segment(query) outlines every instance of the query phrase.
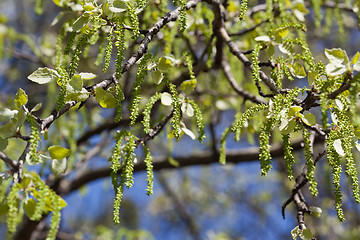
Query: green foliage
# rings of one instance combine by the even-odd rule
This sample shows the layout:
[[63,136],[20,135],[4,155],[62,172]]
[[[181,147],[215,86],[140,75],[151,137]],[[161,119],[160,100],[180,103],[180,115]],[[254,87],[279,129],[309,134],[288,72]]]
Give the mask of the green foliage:
[[39,143],[40,139],[40,135],[38,125],[34,116],[32,115],[28,115],[27,120],[28,121],[31,128],[30,138],[29,143],[30,145],[28,155],[28,161],[29,161],[34,164],[41,162],[41,159],[38,152]]
[[153,193],[153,184],[154,178],[153,171],[152,158],[150,150],[144,145],[144,149],[145,157],[144,161],[146,165],[147,175],[147,181],[148,183],[146,191],[147,191],[147,195],[152,195]]
[[312,152],[310,140],[310,133],[304,128],[303,127],[304,145],[305,157],[307,170],[306,177],[308,179],[309,183],[309,189],[313,196],[317,196],[318,194],[317,183],[315,179],[315,166],[312,154]]
[[292,165],[295,164],[295,159],[293,155],[292,154],[292,149],[291,145],[290,138],[289,134],[286,134],[282,136],[283,140],[284,154],[284,159],[286,163],[286,165],[288,177],[291,181],[293,178],[293,174]]

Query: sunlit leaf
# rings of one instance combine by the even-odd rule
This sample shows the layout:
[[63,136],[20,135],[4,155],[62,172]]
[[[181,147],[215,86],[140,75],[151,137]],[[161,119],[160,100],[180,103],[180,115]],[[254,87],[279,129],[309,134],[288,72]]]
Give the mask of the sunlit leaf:
[[173,63],[171,58],[169,57],[164,56],[159,59],[158,68],[161,71],[166,71],[173,66]]
[[65,158],[61,159],[54,159],[52,160],[52,164],[51,166],[54,173],[59,174],[63,174],[65,173],[67,169],[67,166],[68,160]]
[[271,41],[270,37],[265,35],[263,36],[259,36],[254,39],[256,41],[260,41],[267,42]]
[[194,89],[196,85],[197,81],[194,79],[190,79],[192,80],[187,80],[181,83],[180,88],[185,94],[187,94],[191,93]]
[[186,104],[182,104],[181,108],[182,112],[188,116],[189,117],[193,117],[194,113],[194,110],[192,106],[190,105],[192,104],[184,103]]
[[171,106],[172,102],[172,98],[170,94],[166,92],[165,92],[161,94],[161,103],[166,106]]
[[95,98],[97,102],[98,101],[101,107],[106,108],[114,108],[116,104],[116,100],[114,96],[110,93],[100,87],[99,87],[95,89],[95,94],[96,94]]
[[291,231],[291,235],[293,240],[297,239],[298,235],[299,237],[300,230],[298,226],[297,226]]
[[322,213],[322,209],[318,207],[313,206],[309,209],[311,210],[311,214],[316,217],[320,217]]
[[39,110],[42,106],[42,103],[39,103],[37,104],[32,108],[30,112],[35,112]]
[[298,114],[303,108],[299,106],[291,106],[289,109],[288,116],[296,116],[294,117],[298,116]]
[[24,200],[24,209],[27,216],[31,219],[34,214],[36,206],[37,203],[35,199],[31,198]]
[[186,128],[181,128],[183,132],[187,135],[193,140],[197,139],[196,138],[195,134],[190,130]]
[[45,67],[46,68],[39,68],[31,74],[28,77],[28,79],[39,84],[44,84],[48,83],[52,80],[57,78],[58,77],[56,72],[53,70],[49,68]]
[[88,14],[84,14],[78,18],[73,24],[73,31],[77,31],[83,28],[89,23],[90,17]]
[[82,72],[78,75],[80,75],[81,79],[86,80],[90,80],[96,78],[97,76],[96,74],[84,72]]
[[342,144],[340,139],[336,139],[333,144],[333,146],[336,152],[341,156],[345,156],[345,153],[342,147]]
[[346,54],[342,49],[338,48],[334,48],[332,49],[325,49],[325,56],[328,58],[329,62],[334,64],[335,65],[343,63],[345,59],[345,54]]
[[71,154],[71,150],[68,149],[61,146],[53,145],[55,146],[50,146],[48,149],[49,154],[52,159],[55,159],[60,160],[67,157]]
[[14,115],[18,113],[18,110],[11,110],[7,108],[1,108],[0,106],[0,121],[7,121],[14,117]]
[[310,229],[306,228],[307,229],[303,229],[300,234],[299,237],[303,240],[310,240],[314,237],[313,236]]
[[151,80],[156,84],[157,84],[157,85],[161,83],[163,78],[163,73],[161,71],[157,71],[153,70],[152,72],[151,70],[150,76]]
[[19,108],[24,105],[28,102],[28,97],[24,90],[20,88],[19,89],[16,94],[14,101],[17,108]]
[[309,113],[305,115],[302,119],[305,124],[309,126],[312,126],[316,124],[316,119],[315,115],[311,114],[313,113]]
[[307,76],[304,68],[300,63],[296,62],[290,66],[291,71],[293,75],[297,78],[305,78]]

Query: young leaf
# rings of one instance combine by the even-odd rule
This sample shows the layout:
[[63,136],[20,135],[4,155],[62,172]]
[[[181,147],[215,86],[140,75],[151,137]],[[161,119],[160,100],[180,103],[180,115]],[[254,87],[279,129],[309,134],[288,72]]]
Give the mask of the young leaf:
[[322,209],[318,207],[313,206],[309,209],[311,210],[311,214],[316,217],[320,217],[322,212]]
[[312,126],[316,124],[316,119],[315,115],[311,114],[313,113],[309,113],[305,115],[302,119],[305,124],[309,126]]
[[161,94],[161,103],[166,106],[171,106],[172,102],[172,99],[170,94],[166,92],[165,92]]
[[182,131],[187,135],[193,140],[197,139],[196,138],[196,137],[192,131],[184,127],[183,129],[182,127]]
[[80,75],[81,79],[86,80],[90,80],[96,78],[97,76],[96,74],[84,72],[82,72],[78,75]]
[[63,174],[65,173],[67,169],[67,166],[68,160],[65,158],[61,159],[54,159],[52,160],[52,164],[51,166],[54,173],[59,174]]
[[20,88],[19,89],[16,94],[14,101],[17,108],[19,108],[24,105],[28,102],[28,97],[24,90]]
[[150,76],[151,80],[156,84],[159,85],[161,82],[163,78],[163,73],[161,71],[157,71],[153,70],[152,72],[151,70]]
[[24,209],[27,216],[31,219],[34,214],[37,202],[32,198],[30,198],[24,201]]
[[330,63],[332,63],[336,65],[340,63],[340,64],[344,62],[345,58],[345,54],[343,50],[339,48],[335,48],[331,49],[325,49],[325,55],[328,59]]
[[51,146],[48,148],[49,154],[52,159],[55,159],[60,160],[67,157],[71,154],[71,150],[68,149],[60,146],[54,145],[56,146]]
[[194,79],[190,79],[192,80],[187,80],[181,83],[180,88],[185,94],[187,94],[191,93],[194,89],[196,85],[196,80]]
[[57,72],[49,68],[45,67],[46,68],[39,68],[31,74],[28,77],[28,79],[39,84],[44,84],[48,83],[52,80],[57,78],[58,77]]
[[299,236],[302,240],[310,240],[314,237],[313,236],[310,229],[306,228],[307,229],[303,229]]
[[166,71],[173,66],[173,63],[171,58],[169,57],[164,56],[159,59],[158,68],[161,71]]
[[342,147],[341,141],[340,139],[336,139],[333,144],[334,147],[336,152],[341,156],[345,156],[345,153]]
[[293,75],[297,78],[304,78],[306,77],[306,73],[304,68],[300,63],[296,62],[290,66],[291,71]]
[[78,18],[73,24],[73,31],[75,32],[83,28],[89,23],[90,17],[88,14],[84,14]]
[[292,238],[293,240],[297,239],[298,235],[299,237],[300,230],[298,226],[296,226],[291,232]]
[[14,117],[14,115],[18,113],[18,110],[11,110],[7,108],[1,108],[0,106],[0,121],[4,121],[4,122],[9,120]]
[[100,87],[99,87],[95,89],[96,98],[95,96],[96,101],[98,101],[101,106],[101,107],[106,108],[114,108],[116,105],[116,100],[114,96],[110,93],[109,93],[105,90]]
[[270,37],[268,36],[259,36],[254,39],[256,41],[260,41],[267,42],[271,41]]

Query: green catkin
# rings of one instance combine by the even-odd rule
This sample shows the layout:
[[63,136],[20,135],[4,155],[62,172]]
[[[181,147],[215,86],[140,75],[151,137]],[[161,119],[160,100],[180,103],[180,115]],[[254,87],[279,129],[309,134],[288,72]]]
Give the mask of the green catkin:
[[134,83],[132,88],[133,90],[131,94],[132,98],[128,108],[129,108],[130,113],[131,125],[134,125],[138,115],[139,109],[139,104],[142,97],[140,95],[141,91],[141,87],[144,81],[144,79],[148,71],[147,66],[148,61],[151,59],[152,55],[150,54],[146,54],[141,60],[138,69],[136,79]]
[[318,195],[317,183],[315,179],[315,167],[314,163],[311,149],[311,145],[309,137],[310,137],[310,133],[305,129],[307,128],[303,128],[304,146],[305,156],[307,171],[306,178],[308,179],[309,183],[309,189],[312,194],[314,197]]
[[73,45],[75,41],[76,35],[77,37],[76,31],[72,31],[69,35],[67,39],[67,43],[65,47],[64,52],[65,55],[69,55],[72,49]]
[[345,153],[346,164],[346,168],[345,172],[348,177],[350,177],[351,182],[352,186],[353,197],[357,203],[360,203],[359,182],[358,176],[358,172],[356,168],[354,159],[351,149],[352,151],[353,145],[353,137],[355,136],[353,127],[348,116],[344,113],[339,111],[335,111],[336,114],[338,119],[338,128],[341,134],[341,141],[342,147]]
[[264,122],[263,126],[259,135],[259,158],[261,166],[261,174],[262,176],[266,176],[269,171],[272,167],[271,165],[271,161],[270,146],[269,141],[271,133],[271,129],[273,125],[275,122],[273,118],[269,119],[265,122]]
[[252,55],[252,59],[251,59],[253,67],[252,74],[253,78],[255,82],[260,82],[261,80],[259,70],[260,72],[259,61],[259,53],[261,48],[261,44],[256,44],[253,51]]
[[132,24],[133,31],[133,35],[132,37],[133,39],[137,39],[138,38],[140,34],[139,21],[138,16],[136,14],[136,10],[135,8],[130,1],[126,3],[128,9],[128,13],[130,20]]
[[248,120],[256,113],[260,111],[265,109],[268,106],[264,104],[258,104],[253,106],[248,109],[243,113],[239,112],[235,117],[235,120],[233,124],[232,125],[231,131],[235,133],[235,141],[239,141],[240,139],[241,129]]
[[31,130],[29,143],[30,143],[29,153],[28,153],[33,163],[37,163],[41,162],[41,160],[39,156],[38,151],[40,136],[38,125],[38,124],[34,116],[32,115],[28,115],[27,120],[29,123]]
[[38,221],[41,219],[43,211],[44,211],[45,207],[45,202],[46,196],[48,192],[45,185],[43,184],[38,184],[38,195],[36,199],[37,200],[36,207],[33,214],[31,218],[31,220]]
[[91,29],[93,30],[86,30],[86,31],[81,37],[77,44],[75,49],[71,60],[68,68],[69,78],[70,78],[74,75],[79,63],[80,59],[80,55],[83,51],[83,49],[87,46],[89,41],[91,37],[95,32],[95,29]]
[[[338,26],[338,32],[339,36],[343,35],[344,33],[344,25],[343,18],[341,14],[341,11],[338,5],[339,4],[339,0],[336,0],[335,3],[336,3],[336,7],[334,9],[334,14],[336,21],[336,22]],[[338,38],[341,40],[344,38]]]
[[115,64],[116,68],[115,73],[116,71],[116,79],[119,81],[122,76],[122,63],[124,59],[125,43],[125,30],[123,26],[123,20],[119,18],[116,22],[116,31],[115,29],[116,37],[115,45],[117,48],[117,54]]
[[60,223],[61,217],[61,215],[60,210],[61,212],[60,200],[61,200],[59,196],[57,196],[54,192],[50,191],[49,192],[50,198],[53,205],[53,209],[50,226],[50,229],[48,234],[46,240],[55,240],[56,238],[56,237]]
[[104,73],[108,71],[107,70],[109,66],[111,58],[112,49],[113,45],[113,29],[112,27],[107,35],[106,40],[107,40],[107,44],[105,48],[105,58],[104,62],[103,69],[102,69]]
[[203,140],[204,139],[206,138],[205,133],[205,125],[203,120],[203,116],[199,107],[193,100],[188,100],[188,103],[192,106],[194,110],[197,127],[199,135],[197,139],[201,144]]
[[147,134],[149,133],[151,128],[150,125],[150,116],[151,110],[155,103],[161,99],[161,93],[155,93],[148,101],[148,102],[145,107],[143,111],[143,118],[142,123],[144,128],[144,132]]
[[136,146],[134,137],[130,135],[130,140],[129,138],[128,142],[124,148],[125,156],[125,165],[122,174],[126,175],[125,176],[125,181],[124,183],[127,188],[133,187],[132,186],[134,182],[133,174],[134,168],[134,151]]
[[245,16],[246,16],[246,12],[248,7],[248,0],[242,0],[240,6],[239,20],[241,21],[244,20]]
[[154,181],[153,166],[152,161],[153,161],[150,150],[144,145],[144,149],[145,157],[144,161],[146,165],[147,177],[147,187],[146,192],[147,190],[147,195],[152,195],[153,193],[153,179]]
[[121,182],[117,188],[116,187],[115,194],[114,204],[113,207],[114,207],[113,214],[113,220],[115,224],[119,224],[120,222],[119,212],[121,205],[123,195],[124,191],[124,186]]
[[18,194],[19,194],[20,186],[17,182],[11,188],[10,192],[8,193],[7,202],[9,209],[7,215],[7,226],[8,230],[7,235],[7,239],[11,239],[13,234],[16,230],[16,226],[18,225],[19,221],[19,215],[18,217],[19,211],[19,202],[20,200]]
[[115,109],[116,115],[115,122],[119,122],[122,118],[122,113],[123,111],[122,106],[122,102],[124,99],[124,95],[122,90],[121,85],[120,83],[117,83],[115,87],[115,99],[116,97]]
[[179,0],[180,6],[180,8],[181,6],[179,19],[180,23],[180,32],[184,32],[186,29],[187,25],[186,20],[187,22],[186,15],[186,1],[184,0]]
[[181,116],[180,101],[177,90],[176,91],[176,86],[170,82],[170,81],[167,77],[163,77],[167,79],[166,80],[171,94],[172,102],[171,104],[173,108],[173,115],[172,119],[171,124],[173,128],[173,132],[176,139],[179,139],[181,131],[180,126]]
[[66,84],[68,83],[69,79],[69,77],[67,73],[62,67],[58,67],[57,70],[58,74],[59,72],[60,77],[57,82],[60,87],[60,90],[58,98],[56,107],[56,111],[59,111],[65,104],[65,98],[67,94]]
[[147,0],[136,0],[136,7],[140,9],[142,9],[146,6],[147,2]]
[[66,33],[65,28],[64,26],[60,31],[59,35],[58,36],[56,47],[55,62],[55,66],[56,68],[61,66],[62,64],[62,43],[64,39]]
[[195,77],[196,79],[195,74],[193,70],[193,61],[191,57],[190,53],[186,52],[182,55],[185,57],[185,62],[189,72],[190,79],[195,79]]
[[226,164],[226,139],[230,132],[231,128],[229,127],[227,128],[226,128],[222,134],[220,142],[220,151],[219,162],[224,165]]
[[330,167],[331,167],[333,183],[335,199],[335,208],[337,212],[337,215],[340,221],[345,221],[344,215],[342,207],[342,196],[340,182],[340,175],[342,171],[342,167],[340,161],[340,157],[339,155],[334,148],[334,141],[339,138],[337,138],[337,131],[333,130],[328,134],[328,138],[326,139],[327,157]]
[[284,156],[284,158],[286,165],[287,172],[289,180],[293,180],[293,176],[292,165],[295,164],[295,159],[292,153],[292,149],[291,145],[290,138],[289,134],[287,134],[282,136],[283,140]]

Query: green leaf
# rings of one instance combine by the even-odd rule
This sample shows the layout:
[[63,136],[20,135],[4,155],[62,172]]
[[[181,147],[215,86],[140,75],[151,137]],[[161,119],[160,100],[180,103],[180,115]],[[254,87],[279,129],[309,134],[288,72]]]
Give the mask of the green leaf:
[[310,70],[308,73],[308,84],[311,86],[313,86],[313,84],[317,76],[317,73],[313,71]]
[[79,74],[75,74],[77,75],[74,75],[71,79],[69,83],[72,88],[76,91],[81,91],[83,86],[83,82],[81,76]]
[[150,76],[151,80],[156,84],[159,85],[162,81],[163,77],[163,73],[161,71],[157,71],[153,70],[152,72],[151,70]]
[[294,130],[296,125],[294,120],[292,118],[290,121],[285,118],[281,123],[281,124],[279,128],[279,129],[281,132],[281,134],[286,135],[290,133]]
[[73,24],[73,31],[75,32],[85,27],[89,22],[90,18],[89,14],[84,14],[78,18]]
[[1,203],[0,201],[0,215],[4,215],[8,213],[9,209],[9,207],[6,201],[2,201]]
[[192,80],[187,80],[181,83],[180,88],[185,94],[187,94],[191,93],[194,89],[196,85],[197,81],[194,79],[190,79]]
[[108,1],[109,3],[109,10],[114,13],[119,13],[123,12],[127,10],[127,7],[126,2],[128,1],[116,0],[110,0]]
[[3,138],[0,138],[0,151],[4,151],[8,145],[8,140]]
[[274,34],[274,36],[276,40],[276,41],[280,41],[285,38],[288,34],[289,32],[287,27],[283,27],[276,29],[273,34]]
[[65,158],[61,159],[53,159],[52,162],[52,166],[51,164],[52,169],[55,174],[63,174],[65,173],[67,169],[67,166],[68,160]]
[[65,99],[65,101],[71,101],[69,100],[80,101],[85,101],[89,96],[89,92],[84,88],[82,88],[81,91],[69,91],[66,96]]
[[179,167],[180,165],[180,163],[172,157],[170,155],[168,159],[168,160],[171,165],[175,167]]
[[159,59],[158,68],[161,71],[166,71],[172,67],[173,65],[173,63],[172,58],[164,56]]
[[9,120],[14,117],[14,115],[18,113],[18,110],[11,110],[7,108],[1,108],[0,106],[0,121],[4,121],[4,122]]
[[316,217],[320,217],[322,213],[322,209],[318,207],[312,206],[310,209],[312,215]]
[[31,219],[34,214],[36,206],[37,203],[35,199],[31,198],[30,198],[24,201],[24,209],[27,216]]
[[80,75],[81,79],[86,80],[90,80],[96,78],[97,76],[96,74],[84,72],[82,72],[78,75]]
[[360,55],[360,54],[358,51],[353,57],[350,63],[352,65],[353,65],[358,62]]
[[303,229],[300,234],[299,237],[303,240],[310,240],[314,237],[313,236],[310,229],[306,228],[307,229]]
[[31,74],[28,77],[28,79],[39,84],[44,84],[48,83],[54,79],[58,78],[58,76],[57,72],[49,68],[45,67],[46,68],[39,68]]
[[4,138],[8,138],[14,135],[15,131],[15,125],[10,121],[0,127],[0,137]]
[[39,103],[37,104],[32,108],[30,112],[35,112],[39,110],[42,106],[42,103]]
[[170,94],[166,92],[163,92],[161,95],[161,103],[166,106],[171,106],[172,102],[172,98]]
[[101,107],[106,108],[114,108],[116,104],[116,100],[114,96],[113,95],[102,88],[100,87],[99,87],[95,89],[96,99],[96,101],[98,101]]
[[293,240],[297,239],[298,235],[299,237],[300,230],[298,226],[296,226],[291,232],[292,238]]
[[332,63],[336,65],[343,63],[345,60],[345,54],[347,58],[347,56],[343,49],[338,48],[335,48],[331,49],[325,49],[325,55],[328,59],[330,63]]
[[271,41],[270,37],[265,35],[263,36],[259,36],[254,39],[256,41],[260,41],[267,42]]
[[24,105],[28,102],[28,97],[24,90],[20,88],[19,89],[16,94],[14,101],[17,108],[19,108]]
[[309,126],[312,126],[316,124],[316,119],[315,115],[311,114],[313,113],[309,113],[305,115],[302,119],[305,124]]
[[305,78],[307,76],[304,68],[300,63],[296,62],[290,66],[290,69],[293,75],[297,78]]
[[342,147],[342,144],[340,139],[336,139],[333,144],[333,146],[336,152],[341,156],[345,156],[345,153]]
[[60,146],[54,145],[55,146],[50,146],[48,149],[50,157],[53,159],[62,160],[64,158],[68,157],[71,153],[72,152],[68,149]]
[[303,108],[299,106],[291,106],[289,109],[288,116],[290,117],[294,117],[292,116],[298,117],[299,113]]

